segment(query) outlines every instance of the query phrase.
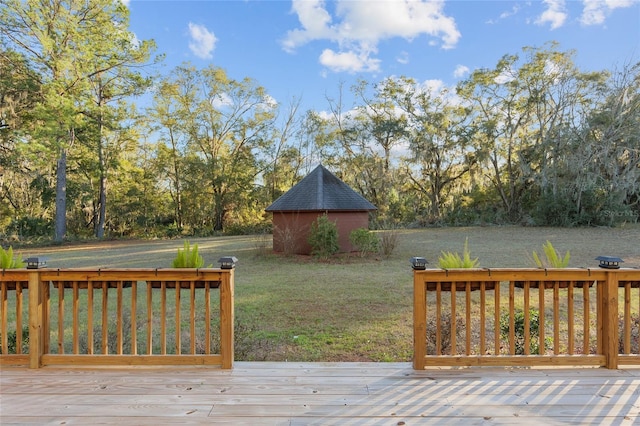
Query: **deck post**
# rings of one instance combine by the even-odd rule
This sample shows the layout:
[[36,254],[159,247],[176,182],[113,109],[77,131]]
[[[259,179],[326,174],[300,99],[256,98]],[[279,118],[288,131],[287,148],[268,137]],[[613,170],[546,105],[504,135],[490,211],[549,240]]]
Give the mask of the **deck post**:
[[40,276],[39,271],[29,271],[28,276],[29,318],[29,368],[36,369],[41,367],[41,362],[43,339],[43,300]]
[[618,369],[618,345],[619,341],[618,328],[618,279],[615,271],[608,271],[606,275],[606,279],[604,283],[602,302],[602,349],[605,356],[605,367],[609,369]]
[[426,287],[424,282],[423,275],[420,271],[414,270],[414,285],[413,332],[413,346],[414,350],[413,359],[413,368],[417,370],[423,370],[425,367],[426,345]]
[[220,352],[222,359],[222,369],[233,369],[234,355],[234,269],[223,270],[220,291]]

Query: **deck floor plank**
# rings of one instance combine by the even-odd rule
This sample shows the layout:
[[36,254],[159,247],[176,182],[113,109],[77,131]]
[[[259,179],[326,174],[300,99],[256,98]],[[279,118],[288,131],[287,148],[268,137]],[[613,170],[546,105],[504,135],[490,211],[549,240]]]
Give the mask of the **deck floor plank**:
[[282,363],[236,362],[232,371],[203,367],[141,367],[75,368],[49,367],[35,370],[5,366],[0,369],[0,425],[57,424],[76,425],[80,424],[149,425],[167,424],[304,425],[417,425],[438,423],[471,425],[500,424],[630,424],[640,424],[640,368],[609,370],[597,368],[501,368],[494,367],[442,368],[414,371],[409,363]]

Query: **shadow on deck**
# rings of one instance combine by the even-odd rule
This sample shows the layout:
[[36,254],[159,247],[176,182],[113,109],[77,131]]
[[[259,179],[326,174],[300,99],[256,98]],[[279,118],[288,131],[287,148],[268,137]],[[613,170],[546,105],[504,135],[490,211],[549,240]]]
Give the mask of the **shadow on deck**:
[[439,368],[417,371],[408,363],[300,363],[236,362],[232,371],[209,367],[130,367],[74,368],[52,367],[32,369],[5,366],[0,373],[0,424],[17,424],[116,424],[120,425],[177,424],[322,425],[329,424],[351,425],[480,424],[637,424],[640,420],[640,369],[611,370],[600,368],[501,368],[495,367]]

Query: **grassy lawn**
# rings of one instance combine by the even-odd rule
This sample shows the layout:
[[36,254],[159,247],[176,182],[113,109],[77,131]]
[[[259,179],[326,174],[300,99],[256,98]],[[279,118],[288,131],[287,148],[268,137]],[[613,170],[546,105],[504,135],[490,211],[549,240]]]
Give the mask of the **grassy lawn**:
[[[411,256],[426,256],[430,267],[437,267],[437,258],[441,250],[462,252],[464,241],[468,236],[472,257],[479,257],[481,267],[533,267],[531,253],[535,250],[541,252],[542,245],[549,239],[560,253],[571,251],[571,267],[597,267],[596,255],[614,255],[623,258],[625,267],[640,267],[640,225],[629,225],[616,228],[583,228],[575,229],[508,227],[441,228],[398,231],[398,246],[390,258],[341,256],[326,262],[303,256],[278,256],[265,249],[271,237],[257,236],[223,237],[189,240],[198,244],[206,263],[216,266],[218,257],[232,254],[240,260],[236,270],[236,360],[305,361],[410,361],[412,352],[412,271],[408,262]],[[55,268],[82,267],[168,267],[183,241],[118,241],[77,244],[54,247],[21,249],[22,257],[43,256],[48,257],[48,266]]]

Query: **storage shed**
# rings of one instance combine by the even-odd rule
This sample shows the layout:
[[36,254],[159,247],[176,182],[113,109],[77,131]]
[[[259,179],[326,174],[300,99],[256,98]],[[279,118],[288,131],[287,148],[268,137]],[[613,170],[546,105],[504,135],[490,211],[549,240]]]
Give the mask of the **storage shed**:
[[320,216],[326,213],[330,221],[335,222],[338,230],[338,241],[341,252],[350,252],[355,250],[349,240],[349,235],[354,229],[363,228],[368,229],[369,219],[369,213],[378,209],[323,166],[319,165],[308,175],[269,206],[265,211],[273,213],[273,251],[301,254],[311,254],[311,248],[308,241],[311,225]]

